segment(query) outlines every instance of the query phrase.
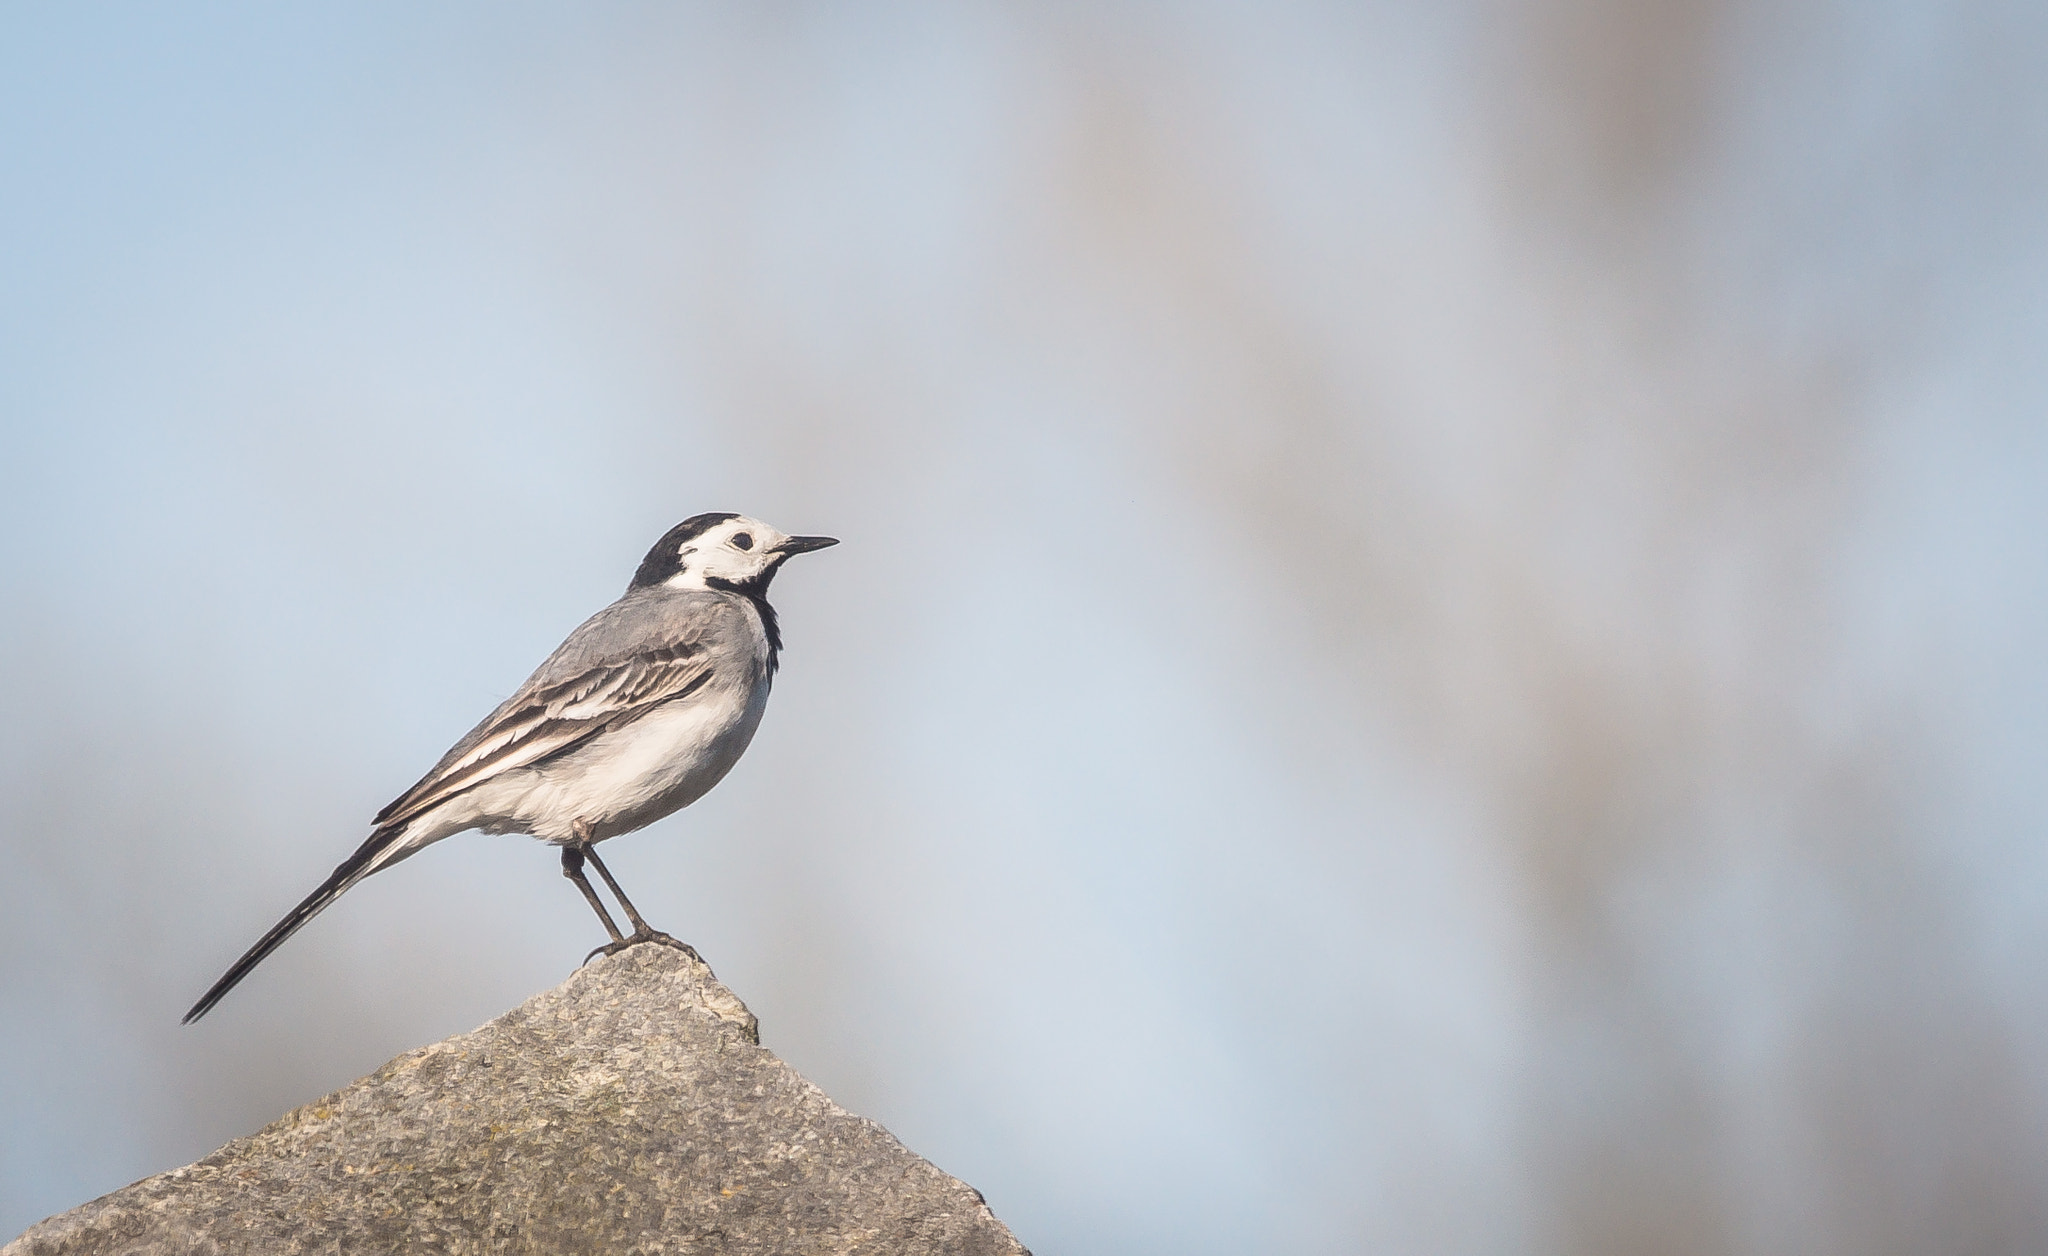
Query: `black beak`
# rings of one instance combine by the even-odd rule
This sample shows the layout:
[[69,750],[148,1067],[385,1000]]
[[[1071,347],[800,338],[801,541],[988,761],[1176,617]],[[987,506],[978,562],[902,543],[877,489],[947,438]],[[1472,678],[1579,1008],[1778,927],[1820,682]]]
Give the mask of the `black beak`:
[[799,554],[829,547],[838,544],[837,538],[821,536],[791,536],[774,548],[776,553],[787,555]]

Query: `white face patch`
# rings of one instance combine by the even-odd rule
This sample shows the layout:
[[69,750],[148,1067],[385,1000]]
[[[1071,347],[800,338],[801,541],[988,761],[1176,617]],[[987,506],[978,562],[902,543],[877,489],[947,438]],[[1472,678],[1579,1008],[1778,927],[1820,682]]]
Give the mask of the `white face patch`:
[[775,548],[788,539],[786,534],[758,520],[742,516],[723,522],[696,537],[678,551],[683,569],[664,583],[668,588],[693,590],[711,587],[711,580],[746,586],[774,567],[784,556]]
[[693,589],[700,590],[707,587],[704,576],[698,564],[693,561],[698,547],[694,542],[681,547],[679,554],[682,564],[681,569],[664,583],[665,587],[676,589]]

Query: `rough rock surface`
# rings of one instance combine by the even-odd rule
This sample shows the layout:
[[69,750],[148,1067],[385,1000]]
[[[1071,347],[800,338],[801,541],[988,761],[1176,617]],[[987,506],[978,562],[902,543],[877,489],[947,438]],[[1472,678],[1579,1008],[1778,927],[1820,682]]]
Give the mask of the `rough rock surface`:
[[439,1252],[443,1253],[1025,1253],[974,1190],[911,1153],[881,1126],[845,1111],[759,1044],[754,1016],[703,965],[670,948],[646,944],[591,963],[564,983],[473,1032],[400,1056],[373,1074],[187,1167],[152,1177],[32,1227],[0,1255]]

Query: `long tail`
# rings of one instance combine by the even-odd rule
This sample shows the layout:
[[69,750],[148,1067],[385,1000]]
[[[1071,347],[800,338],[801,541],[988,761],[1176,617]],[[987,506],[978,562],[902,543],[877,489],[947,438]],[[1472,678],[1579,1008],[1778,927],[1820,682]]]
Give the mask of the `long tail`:
[[375,830],[365,842],[335,869],[328,879],[264,935],[188,1010],[181,1023],[190,1024],[206,1014],[259,964],[291,936],[360,880],[393,860],[394,847],[404,833],[404,824]]

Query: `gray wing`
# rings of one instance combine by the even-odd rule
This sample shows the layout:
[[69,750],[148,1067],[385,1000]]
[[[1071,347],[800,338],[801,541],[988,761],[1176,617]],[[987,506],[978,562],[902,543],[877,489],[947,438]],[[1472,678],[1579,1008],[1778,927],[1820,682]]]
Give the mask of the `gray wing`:
[[449,798],[504,771],[529,766],[571,748],[606,729],[633,720],[659,704],[687,697],[712,678],[711,650],[698,632],[658,631],[665,622],[692,619],[685,606],[629,606],[614,604],[582,626],[503,704],[456,744],[425,777],[374,817],[379,828],[401,824]]

